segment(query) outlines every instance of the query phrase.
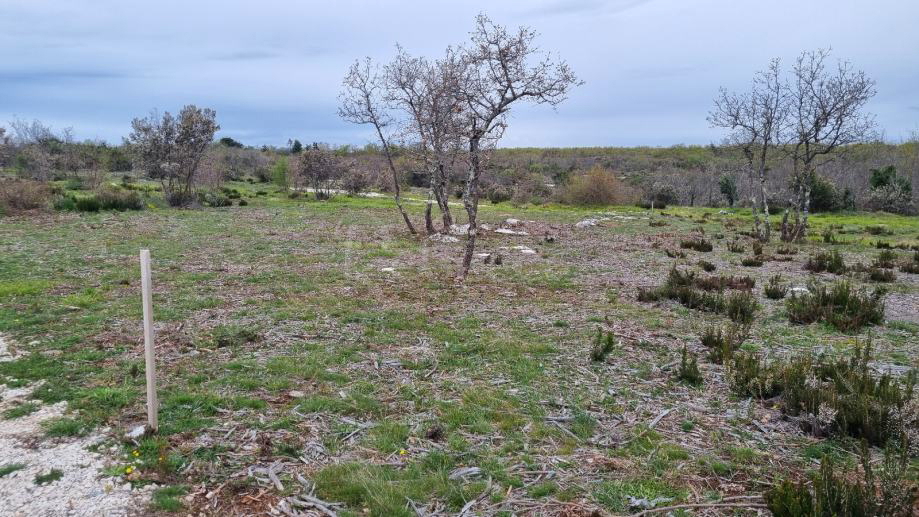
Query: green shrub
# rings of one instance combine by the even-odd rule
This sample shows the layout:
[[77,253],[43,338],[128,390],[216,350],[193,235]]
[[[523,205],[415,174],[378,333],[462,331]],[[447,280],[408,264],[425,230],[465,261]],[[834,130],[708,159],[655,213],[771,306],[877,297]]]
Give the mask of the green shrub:
[[712,263],[704,260],[700,260],[697,264],[698,264],[700,268],[707,272],[712,272],[716,270],[716,266]]
[[731,363],[728,378],[731,389],[740,396],[766,398],[780,397],[780,405],[783,412],[797,419],[803,429],[817,435],[840,435],[862,439],[873,445],[883,445],[892,440],[903,442],[909,450],[919,452],[919,406],[915,397],[916,374],[912,372],[900,381],[887,374],[877,376],[870,368],[870,345],[856,348],[851,358],[833,360],[823,356],[818,358],[808,355],[803,355],[784,361],[779,359],[767,364],[760,356],[750,353],[737,353]]
[[759,256],[755,256],[753,257],[746,257],[741,260],[741,265],[747,267],[760,267],[763,265],[763,261]]
[[748,291],[742,291],[730,294],[726,300],[724,312],[733,322],[738,323],[748,324],[752,322],[758,307],[756,300],[752,293]]
[[807,260],[804,266],[805,270],[817,273],[824,272],[824,271],[839,275],[844,274],[848,269],[841,254],[837,251],[830,253],[821,251]]
[[875,267],[871,267],[868,272],[868,279],[874,282],[887,283],[894,282],[896,279],[896,274],[892,270],[888,269],[883,269]]
[[764,293],[767,298],[776,300],[783,299],[786,295],[789,287],[783,282],[783,278],[779,273],[770,278],[764,288]]
[[132,191],[112,188],[105,188],[97,191],[94,195],[99,204],[100,209],[105,210],[125,211],[130,210],[139,210],[143,209],[144,205],[142,198],[136,191]]
[[701,344],[709,350],[708,356],[711,361],[717,364],[723,364],[730,361],[737,350],[745,340],[750,329],[746,326],[733,324],[723,328],[712,326],[707,328],[701,337]]
[[794,255],[798,253],[798,249],[793,247],[787,246],[780,246],[776,251],[777,254],[782,255]]
[[220,192],[212,191],[205,191],[197,193],[198,200],[202,205],[210,207],[225,207],[232,206],[232,202],[229,197]]
[[611,331],[607,333],[604,340],[602,329],[598,328],[595,343],[591,350],[590,357],[593,362],[603,362],[607,356],[614,348],[615,344],[615,340]]
[[686,346],[684,344],[681,357],[681,363],[676,376],[678,380],[692,386],[700,386],[703,382],[703,378],[698,366],[697,360],[694,354],[689,353]]
[[735,253],[743,253],[745,250],[745,248],[738,240],[734,240],[728,243],[727,248],[730,252]]
[[764,496],[768,508],[775,517],[820,517],[824,516],[857,517],[866,516],[909,517],[919,501],[918,492],[911,486],[905,456],[889,447],[885,451],[885,457],[880,469],[872,466],[870,456],[864,447],[861,454],[861,469],[837,467],[831,456],[823,455],[819,471],[812,475],[811,483],[785,480],[767,491]]
[[896,252],[889,250],[882,250],[876,258],[874,262],[874,266],[878,268],[894,268],[898,259]]
[[487,195],[488,200],[492,203],[495,204],[508,201],[511,199],[512,195],[511,191],[506,187],[502,185],[494,185],[488,190]]
[[711,242],[701,237],[690,239],[680,241],[680,247],[683,249],[692,249],[699,252],[711,252],[713,249]]
[[100,200],[95,196],[89,196],[85,197],[74,197],[74,205],[77,211],[84,212],[99,212],[102,206]]
[[809,292],[801,295],[794,293],[786,302],[786,308],[789,320],[793,323],[806,324],[822,321],[844,332],[856,331],[867,325],[883,323],[884,305],[883,298],[886,293],[883,289],[878,288],[871,294],[856,290],[845,279],[837,282],[829,289],[812,281],[808,288]]

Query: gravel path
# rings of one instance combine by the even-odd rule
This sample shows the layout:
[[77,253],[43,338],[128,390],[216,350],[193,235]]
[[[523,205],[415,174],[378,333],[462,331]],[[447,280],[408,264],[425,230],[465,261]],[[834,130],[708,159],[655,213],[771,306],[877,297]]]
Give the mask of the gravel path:
[[[45,405],[29,415],[11,419],[0,419],[0,468],[13,465],[23,467],[0,478],[0,516],[125,516],[143,513],[154,485],[135,490],[118,478],[107,477],[100,471],[109,464],[103,455],[86,449],[104,440],[102,433],[80,438],[57,440],[43,438],[42,422],[64,415],[66,408],[66,401],[52,405]],[[35,385],[12,389],[0,384],[0,413],[27,400]],[[47,474],[54,469],[61,471],[61,478],[42,485],[35,483],[36,476]],[[14,359],[4,338],[0,335],[0,362]]]

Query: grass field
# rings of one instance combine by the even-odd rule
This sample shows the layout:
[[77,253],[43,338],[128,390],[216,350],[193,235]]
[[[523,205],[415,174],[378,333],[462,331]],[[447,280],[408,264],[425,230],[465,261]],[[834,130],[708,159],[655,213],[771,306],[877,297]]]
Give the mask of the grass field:
[[[887,287],[886,322],[852,335],[823,324],[791,325],[782,302],[761,295],[768,277],[781,273],[790,286],[805,286],[811,277],[827,282],[835,275],[803,271],[802,264],[818,250],[838,250],[849,264],[873,262],[879,241],[906,247],[919,245],[919,219],[878,214],[814,215],[812,238],[785,259],[744,268],[752,242],[736,234],[750,226],[747,215],[700,208],[674,208],[652,215],[631,206],[591,210],[562,207],[483,206],[480,216],[494,228],[510,217],[520,219],[527,236],[485,233],[479,251],[502,254],[502,265],[477,260],[465,286],[452,283],[464,243],[439,243],[407,236],[389,199],[338,197],[331,201],[292,200],[273,190],[259,197],[249,192],[249,206],[193,210],[153,208],[137,212],[86,214],[62,213],[0,218],[0,331],[17,343],[18,359],[0,364],[0,381],[12,386],[42,381],[35,403],[70,402],[71,414],[47,427],[48,440],[110,426],[113,439],[145,418],[138,249],[151,248],[161,408],[161,433],[125,450],[112,469],[134,466],[128,480],[164,485],[152,498],[155,509],[259,512],[315,484],[315,498],[343,504],[341,514],[415,515],[417,509],[502,513],[634,513],[633,499],[704,502],[764,491],[786,475],[801,477],[826,453],[852,463],[857,444],[844,439],[819,439],[800,431],[772,407],[730,394],[722,366],[707,361],[699,337],[708,324],[727,322],[724,316],[685,308],[675,302],[638,303],[637,288],[662,284],[674,263],[694,268],[700,258],[715,264],[718,274],[751,275],[759,308],[744,347],[775,355],[811,351],[845,355],[858,343],[871,340],[878,364],[899,372],[919,366],[919,275],[901,272]],[[683,347],[698,355],[703,384],[696,388],[675,379]],[[589,360],[597,328],[613,332],[617,342],[605,362]],[[714,247],[711,253],[680,249],[680,240],[701,230]],[[861,274],[851,280],[864,288],[877,285]],[[574,227],[587,217],[602,218],[596,226]],[[736,238],[747,250],[742,254],[726,249]],[[908,260],[914,251],[895,249],[897,260]],[[763,252],[773,256],[782,243],[772,242]],[[529,255],[513,248],[521,244],[537,251]],[[421,203],[410,205],[420,221]],[[686,257],[667,257],[679,249]]]

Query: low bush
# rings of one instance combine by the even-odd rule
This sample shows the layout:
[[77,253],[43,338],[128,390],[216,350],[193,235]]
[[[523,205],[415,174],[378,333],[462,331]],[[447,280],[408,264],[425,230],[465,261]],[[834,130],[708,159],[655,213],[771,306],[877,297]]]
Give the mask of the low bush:
[[716,270],[716,266],[712,263],[704,260],[701,260],[696,264],[706,272],[712,272]]
[[700,252],[711,252],[713,249],[711,242],[701,237],[696,238],[683,240],[680,243],[680,248],[685,249],[691,249]]
[[728,243],[727,248],[730,252],[735,253],[743,253],[745,250],[745,248],[738,240],[734,240]]
[[671,258],[684,258],[686,257],[686,253],[680,250],[676,250],[666,249],[665,252],[666,255]]
[[492,203],[495,204],[511,200],[512,194],[511,190],[506,187],[502,185],[494,185],[488,190],[487,195],[488,200]]
[[599,167],[595,167],[583,174],[572,176],[564,187],[561,198],[565,203],[581,206],[623,205],[633,203],[637,197],[635,191],[616,176],[612,171]]
[[909,517],[919,501],[919,494],[909,477],[907,456],[895,447],[886,447],[883,462],[879,468],[872,466],[871,457],[865,446],[860,455],[862,468],[838,467],[831,457],[825,454],[821,460],[819,471],[812,475],[810,484],[803,481],[796,482],[787,479],[769,489],[764,495],[767,506],[775,517],[808,517],[830,516],[851,517],[868,516]]
[[821,251],[809,258],[805,264],[804,269],[815,273],[828,272],[839,275],[843,274],[848,270],[841,255],[837,250],[830,253]]
[[701,344],[709,350],[708,358],[713,362],[717,364],[723,364],[730,361],[735,353],[746,339],[749,332],[749,327],[742,325],[733,324],[722,327],[718,327],[712,326],[707,328],[701,337]]
[[226,195],[221,192],[213,191],[204,191],[197,193],[198,200],[202,205],[210,207],[225,207],[232,206],[232,200]]
[[784,283],[781,275],[778,274],[771,277],[770,278],[764,288],[764,293],[767,298],[775,300],[783,299],[786,295],[789,287]]
[[752,257],[746,257],[741,260],[741,265],[747,267],[761,267],[763,264],[763,259],[759,256],[754,256]]
[[900,271],[906,273],[919,274],[919,250],[912,255],[912,260],[908,260],[904,262],[900,265]]
[[692,278],[690,284],[700,289],[707,291],[724,291],[725,289],[748,290],[755,288],[755,280],[748,276],[728,276],[723,275],[719,276],[705,276]]
[[754,320],[755,314],[758,309],[758,305],[755,298],[751,292],[748,291],[734,292],[727,297],[724,312],[731,320],[737,323],[749,324]]
[[894,268],[898,259],[896,252],[892,250],[882,250],[876,258],[874,262],[874,266],[878,268]]
[[45,183],[27,180],[0,180],[0,213],[9,214],[48,208],[51,204],[52,194],[51,188]]
[[812,281],[808,288],[809,292],[801,295],[794,293],[786,302],[786,309],[789,320],[793,323],[806,324],[822,321],[844,332],[856,331],[867,325],[883,323],[884,305],[883,299],[886,292],[879,288],[870,294],[855,289],[845,280],[838,281],[829,289]]
[[881,225],[870,225],[865,227],[865,231],[870,235],[876,236],[885,235],[893,235],[894,232],[885,226]]
[[892,270],[888,269],[884,269],[876,267],[871,267],[868,272],[868,279],[874,282],[884,283],[888,283],[896,281],[896,274]]
[[102,209],[102,204],[96,196],[82,196],[73,198],[74,202],[73,207],[80,212],[98,212]]
[[777,254],[782,255],[794,255],[798,253],[798,249],[793,247],[787,246],[780,246],[776,251]]
[[143,209],[144,205],[142,198],[136,191],[125,190],[113,188],[104,188],[96,192],[94,196],[98,201],[99,205],[102,210],[113,210],[117,211],[138,210]]
[[703,378],[698,366],[697,360],[694,354],[689,353],[686,346],[684,345],[682,352],[680,365],[676,375],[677,380],[692,386],[700,386],[703,382]]
[[605,339],[603,334],[602,329],[598,328],[594,345],[591,350],[590,355],[591,360],[595,362],[604,362],[607,356],[615,347],[615,338],[611,332],[607,332]]
[[871,354],[870,344],[863,347],[857,345],[850,359],[830,359],[825,356],[802,355],[791,359],[768,362],[754,353],[737,353],[731,363],[728,378],[732,391],[741,396],[773,399],[779,396],[781,410],[798,422],[801,428],[818,436],[839,435],[862,439],[871,444],[882,446],[892,441],[902,442],[913,454],[919,454],[919,400],[915,395],[916,374],[912,372],[902,379],[896,379],[888,374],[878,375],[870,369]]

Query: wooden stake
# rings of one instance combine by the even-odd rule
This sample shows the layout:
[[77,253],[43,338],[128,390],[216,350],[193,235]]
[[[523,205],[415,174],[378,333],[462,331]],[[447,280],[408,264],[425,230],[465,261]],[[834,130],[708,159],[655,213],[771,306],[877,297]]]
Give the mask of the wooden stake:
[[150,252],[146,249],[141,249],[140,257],[144,328],[145,362],[147,397],[147,409],[149,430],[155,432],[158,428],[158,402],[156,390],[156,379],[154,349],[154,344],[152,302],[151,265]]

